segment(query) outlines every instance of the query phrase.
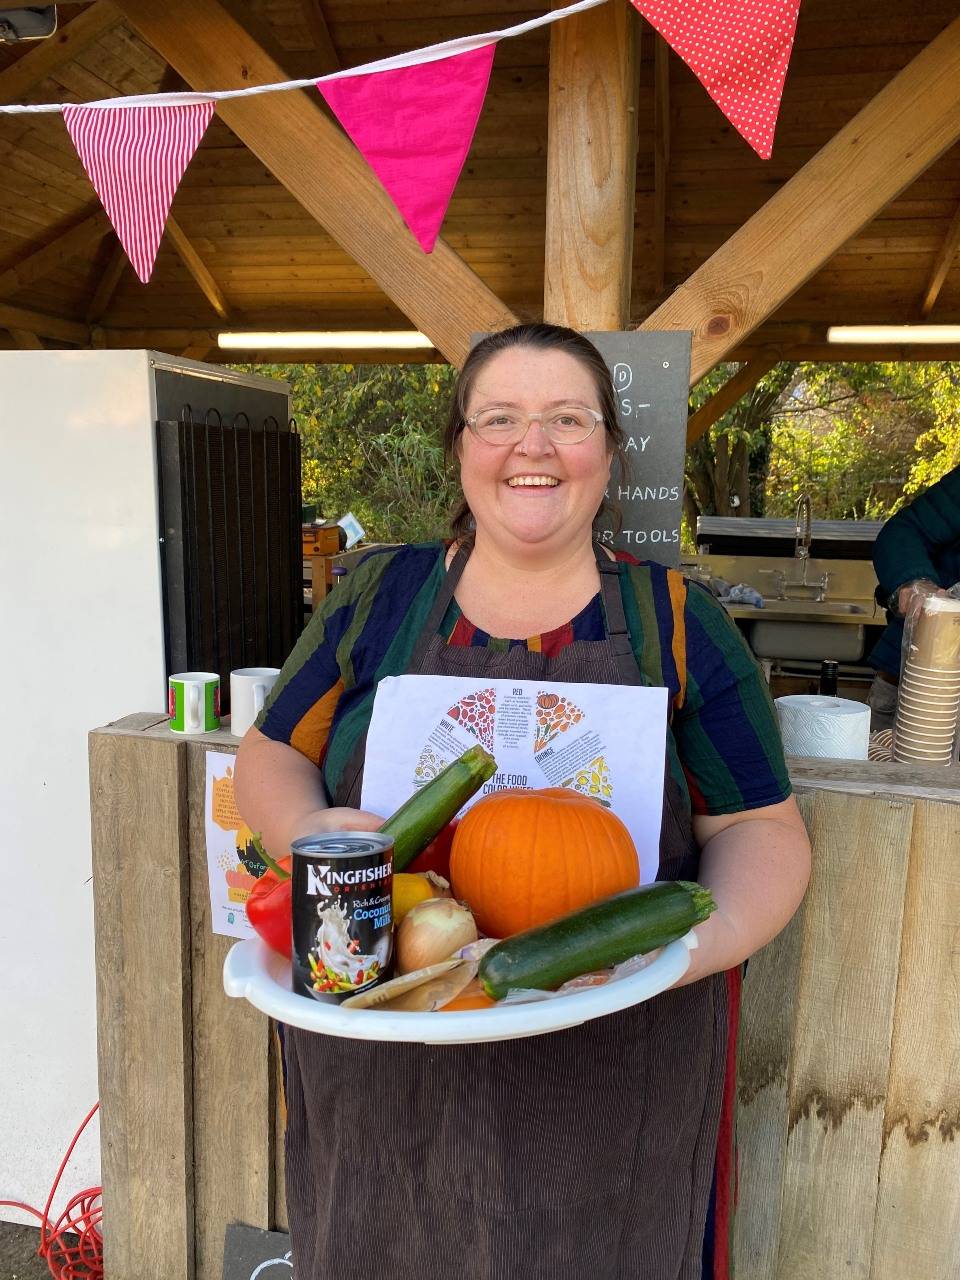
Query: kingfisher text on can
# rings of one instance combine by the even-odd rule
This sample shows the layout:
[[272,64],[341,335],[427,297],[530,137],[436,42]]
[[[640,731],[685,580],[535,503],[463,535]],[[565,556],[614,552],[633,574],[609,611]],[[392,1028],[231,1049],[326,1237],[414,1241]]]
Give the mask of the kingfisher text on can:
[[307,836],[292,843],[293,989],[299,994],[319,999],[343,999],[389,976],[392,948],[392,880],[393,840],[376,833],[343,831]]

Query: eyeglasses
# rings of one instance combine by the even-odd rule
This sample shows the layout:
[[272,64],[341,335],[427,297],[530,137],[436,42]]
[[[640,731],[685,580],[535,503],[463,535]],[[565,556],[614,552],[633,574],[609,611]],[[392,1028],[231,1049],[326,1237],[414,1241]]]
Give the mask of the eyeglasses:
[[515,444],[524,439],[533,421],[537,421],[553,445],[577,444],[588,438],[604,420],[602,413],[580,405],[562,405],[528,415],[516,409],[499,407],[487,408],[465,419],[466,426],[483,442],[502,445]]

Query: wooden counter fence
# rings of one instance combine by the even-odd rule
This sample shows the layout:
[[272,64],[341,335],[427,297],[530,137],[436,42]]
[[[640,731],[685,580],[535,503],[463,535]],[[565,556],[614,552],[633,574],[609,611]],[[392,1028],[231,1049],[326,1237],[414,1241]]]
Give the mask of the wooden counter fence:
[[[958,771],[836,761],[793,760],[791,772],[814,845],[814,874],[804,906],[784,933],[749,963],[744,988],[738,1078],[740,1177],[735,1239],[736,1280],[956,1280],[960,1273],[960,779]],[[227,733],[175,740],[157,715],[135,715],[90,734],[105,1254],[105,1280],[150,1276],[221,1280],[224,1229],[233,1220],[271,1229],[285,1227],[276,1049],[267,1018],[222,992],[221,968],[232,940],[211,934],[204,823],[205,751],[234,751],[236,743]]]

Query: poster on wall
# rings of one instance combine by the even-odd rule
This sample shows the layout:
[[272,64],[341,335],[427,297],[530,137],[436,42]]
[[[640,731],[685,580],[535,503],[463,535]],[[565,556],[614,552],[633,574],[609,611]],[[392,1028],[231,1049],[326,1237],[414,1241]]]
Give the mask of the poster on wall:
[[253,937],[254,932],[247,919],[245,903],[258,879],[267,869],[253,845],[253,834],[237,810],[234,793],[233,778],[236,756],[232,753],[208,751],[206,755],[205,826],[212,933],[238,938]]

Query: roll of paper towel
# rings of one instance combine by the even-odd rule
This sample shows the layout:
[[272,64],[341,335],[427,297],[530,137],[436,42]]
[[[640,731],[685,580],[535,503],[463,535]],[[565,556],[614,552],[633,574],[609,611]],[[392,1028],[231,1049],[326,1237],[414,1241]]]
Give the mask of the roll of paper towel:
[[868,759],[870,722],[870,707],[854,700],[820,695],[788,695],[775,699],[786,755],[854,759]]

